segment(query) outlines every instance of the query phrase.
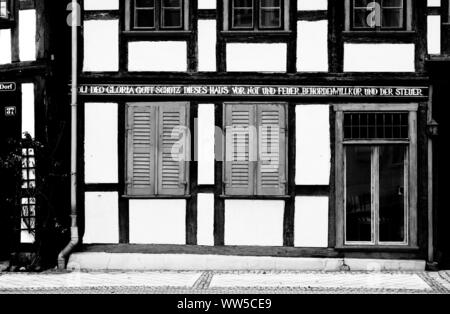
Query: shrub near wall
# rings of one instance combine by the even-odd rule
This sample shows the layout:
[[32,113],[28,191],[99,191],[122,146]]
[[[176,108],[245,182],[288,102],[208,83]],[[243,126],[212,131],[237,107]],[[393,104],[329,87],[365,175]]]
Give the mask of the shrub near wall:
[[[11,262],[10,270],[38,271],[50,268],[56,265],[56,258],[59,251],[67,240],[69,232],[56,217],[57,206],[51,202],[53,198],[49,193],[50,180],[56,178],[62,180],[69,175],[60,172],[58,164],[54,160],[51,153],[47,150],[45,146],[26,135],[21,141],[10,140],[0,154],[0,176],[1,180],[0,197],[0,208],[2,208],[2,216],[5,220],[2,226],[2,238],[6,240],[2,245],[2,259],[9,258]],[[24,179],[22,170],[26,163],[22,153],[26,149],[33,149],[36,165],[36,179],[34,187],[24,189],[22,184]],[[22,206],[22,200],[25,196],[36,199],[36,219],[34,225],[29,219],[21,223],[21,217],[31,216],[26,206]],[[21,232],[26,232],[35,238],[34,243],[29,243],[26,248],[21,242]]]

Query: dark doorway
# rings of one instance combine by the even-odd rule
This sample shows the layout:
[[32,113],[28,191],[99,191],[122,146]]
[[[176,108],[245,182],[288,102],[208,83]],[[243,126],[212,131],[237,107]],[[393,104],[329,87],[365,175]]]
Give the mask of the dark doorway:
[[16,207],[14,204],[15,200],[11,198],[15,191],[17,183],[13,177],[15,171],[6,167],[7,157],[11,152],[14,146],[12,142],[20,140],[21,134],[21,115],[19,94],[17,91],[16,84],[0,82],[0,157],[2,164],[0,167],[0,260],[8,259],[14,243],[14,215]]

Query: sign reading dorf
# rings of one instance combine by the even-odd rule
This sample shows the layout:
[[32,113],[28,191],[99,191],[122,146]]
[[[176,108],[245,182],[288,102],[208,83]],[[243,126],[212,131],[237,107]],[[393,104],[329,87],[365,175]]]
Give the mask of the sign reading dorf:
[[79,86],[79,95],[103,96],[190,96],[194,97],[207,96],[230,97],[307,97],[373,97],[390,98],[394,97],[407,98],[427,98],[429,92],[427,87],[378,87],[356,86],[304,86],[272,85],[138,85],[134,84],[130,85],[118,84],[87,84]]
[[11,82],[0,82],[0,92],[11,92],[16,91],[16,84]]

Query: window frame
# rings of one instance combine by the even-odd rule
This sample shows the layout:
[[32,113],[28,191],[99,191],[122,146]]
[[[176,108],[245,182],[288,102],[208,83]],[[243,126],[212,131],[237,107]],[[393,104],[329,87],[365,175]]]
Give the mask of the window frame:
[[[143,198],[147,199],[176,197],[181,198],[188,196],[190,192],[190,169],[189,165],[192,157],[191,140],[189,133],[185,134],[185,146],[184,155],[185,157],[182,182],[185,186],[183,194],[173,194],[161,193],[161,185],[162,181],[160,160],[163,149],[162,142],[162,135],[160,131],[162,125],[160,115],[160,108],[170,105],[175,108],[178,106],[184,106],[185,113],[185,130],[187,133],[191,125],[190,116],[190,110],[191,106],[190,102],[179,101],[169,102],[142,102],[126,102],[125,119],[125,133],[124,146],[125,144],[124,155],[125,166],[124,173],[125,185],[124,196],[128,198]],[[155,108],[153,122],[155,125],[152,127],[155,133],[154,138],[155,138],[154,151],[151,152],[154,158],[154,165],[152,182],[154,193],[142,194],[144,195],[138,194],[130,193],[129,187],[130,183],[129,173],[131,164],[129,156],[130,152],[130,134],[133,130],[130,124],[129,108],[134,106],[151,107]]]
[[261,0],[252,0],[253,7],[252,10],[252,27],[238,27],[234,26],[235,15],[234,14],[235,9],[234,6],[234,0],[229,0],[228,7],[229,31],[250,31],[254,32],[273,31],[280,31],[285,30],[286,26],[285,20],[286,8],[286,1],[290,0],[280,0],[280,8],[279,6],[280,14],[280,22],[278,27],[266,27],[262,26],[261,21],[262,21],[261,16],[262,9],[261,4]]
[[163,2],[165,0],[154,0],[154,27],[140,27],[136,25],[136,0],[126,0],[129,2],[127,5],[128,10],[126,18],[129,19],[129,31],[144,32],[180,32],[188,30],[188,26],[186,22],[186,18],[189,13],[189,0],[180,0],[180,7],[178,7],[180,10],[180,26],[175,26],[171,27],[163,26],[163,22],[164,20],[163,15],[164,11]]
[[[418,104],[343,104],[334,106],[336,127],[335,132],[335,168],[336,176],[335,180],[336,218],[336,248],[397,248],[401,247],[414,248],[418,247],[417,236],[417,202],[418,198],[417,177],[417,120]],[[379,167],[376,175],[373,174],[374,166],[373,162],[377,168],[378,164],[373,160],[373,156],[381,145],[407,145],[404,169],[405,181],[405,242],[387,242],[379,241],[379,223],[378,219],[379,215],[379,198],[377,203],[371,202],[371,232],[372,234],[370,242],[363,241],[359,242],[353,241],[347,241],[346,210],[346,174],[347,170],[346,159],[346,147],[352,145],[367,146],[371,147],[371,195],[373,196],[379,188],[374,188],[379,182]],[[380,139],[368,140],[344,140],[344,116],[346,112],[408,112],[409,132],[409,139],[389,140]]]
[[136,1],[138,0],[132,0],[132,20],[131,18],[132,24],[132,29],[135,30],[154,30],[156,29],[157,21],[157,16],[156,12],[157,12],[157,5],[158,0],[154,0],[153,14],[154,22],[154,26],[152,27],[141,27],[136,25],[137,15],[137,11],[140,10],[150,10],[152,9],[144,8],[140,8],[136,6]]
[[[238,27],[234,26],[235,19],[235,15],[234,13],[235,9],[234,4],[234,0],[230,0],[230,21],[231,29],[234,30],[253,30],[255,27],[255,3],[259,0],[251,0],[252,2],[252,8],[251,6],[252,14],[252,26],[250,27]],[[244,7],[240,7],[238,8],[242,8]]]
[[161,30],[179,30],[183,29],[184,11],[184,0],[179,0],[180,2],[180,6],[175,8],[179,9],[180,13],[180,21],[179,19],[180,25],[178,26],[171,26],[169,27],[164,25],[164,10],[174,10],[175,7],[164,7],[162,3],[166,0],[160,0],[160,25],[159,25]]
[[[408,192],[410,188],[409,175],[409,141],[401,142],[394,142],[390,144],[406,147],[404,159],[404,173],[403,177],[404,187],[404,216],[403,220],[405,229],[404,236],[404,241],[400,242],[384,241],[380,241],[380,224],[379,220],[380,212],[380,201],[379,197],[380,185],[380,170],[379,166],[380,148],[387,143],[381,141],[373,140],[373,143],[366,143],[360,144],[355,141],[344,144],[344,195],[344,244],[348,246],[362,245],[379,246],[407,246],[409,241],[409,223],[408,219],[409,215],[409,194]],[[369,147],[371,150],[371,157],[370,161],[371,167],[371,196],[372,200],[371,205],[371,241],[351,241],[347,240],[347,156],[347,147],[353,147],[352,146]]]
[[[379,32],[403,32],[411,30],[411,17],[409,17],[410,13],[409,11],[414,9],[411,4],[409,0],[402,0],[403,9],[402,12],[402,22],[403,22],[401,27],[388,27],[378,26],[373,28],[369,27],[355,27],[355,8],[354,6],[355,0],[347,0],[347,4],[348,8],[346,13],[347,15],[347,31],[358,32],[372,32],[370,33]],[[383,0],[373,0],[381,5]],[[382,11],[381,15],[380,19],[382,19]],[[382,6],[380,10],[383,10]]]
[[[269,102],[235,101],[233,102],[227,102],[223,103],[223,126],[224,138],[222,150],[222,156],[223,164],[222,168],[223,186],[223,195],[230,198],[237,197],[237,198],[244,197],[248,198],[269,197],[280,198],[288,196],[288,181],[289,171],[288,159],[289,161],[288,130],[289,126],[288,121],[288,103],[284,102]],[[258,106],[276,105],[284,107],[284,119],[285,123],[284,128],[284,145],[281,146],[285,149],[279,154],[284,156],[284,170],[284,179],[279,182],[284,185],[284,193],[282,194],[273,193],[269,194],[260,192],[260,189],[258,185],[258,170],[260,166],[259,161],[254,161],[252,167],[253,177],[249,179],[252,180],[253,191],[248,194],[233,194],[227,193],[225,187],[227,184],[226,180],[227,176],[226,174],[227,170],[227,155],[228,151],[227,146],[227,106],[234,106],[232,105],[255,106],[255,111],[253,123],[257,125],[258,117]],[[261,138],[258,133],[256,143],[249,142],[249,145],[253,146],[253,150],[249,148],[249,155],[254,154],[259,155]]]
[[[258,9],[259,25],[259,29],[262,30],[271,30],[275,29],[279,30],[284,28],[283,22],[284,24],[284,18],[283,14],[284,10],[284,0],[280,0],[280,7],[262,7],[261,2],[261,0],[260,0]],[[275,9],[279,9],[280,16],[279,21],[279,26],[277,27],[266,27],[262,26],[262,14],[263,8],[267,9],[268,8]]]

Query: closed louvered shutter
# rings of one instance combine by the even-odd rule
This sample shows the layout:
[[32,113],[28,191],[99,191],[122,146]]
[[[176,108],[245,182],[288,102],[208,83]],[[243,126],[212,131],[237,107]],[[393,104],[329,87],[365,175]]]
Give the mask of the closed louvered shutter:
[[189,150],[186,126],[186,113],[187,107],[186,103],[167,103],[159,105],[159,163],[158,168],[159,172],[158,179],[158,194],[165,195],[184,195],[187,191],[186,165],[187,159],[187,155]]
[[258,149],[257,184],[257,195],[284,195],[286,188],[286,157],[285,153],[286,145],[285,146],[286,124],[285,109],[284,105],[278,105],[263,105],[257,106],[257,115],[259,140]]
[[127,118],[128,116],[127,131],[127,194],[133,196],[143,196],[152,195],[156,192],[154,183],[155,177],[155,171],[156,123],[156,107],[145,104],[129,104],[127,108]]
[[229,104],[225,106],[226,126],[226,148],[225,171],[225,193],[228,195],[254,195],[254,172],[256,147],[257,143],[255,128],[255,105],[245,105]]

